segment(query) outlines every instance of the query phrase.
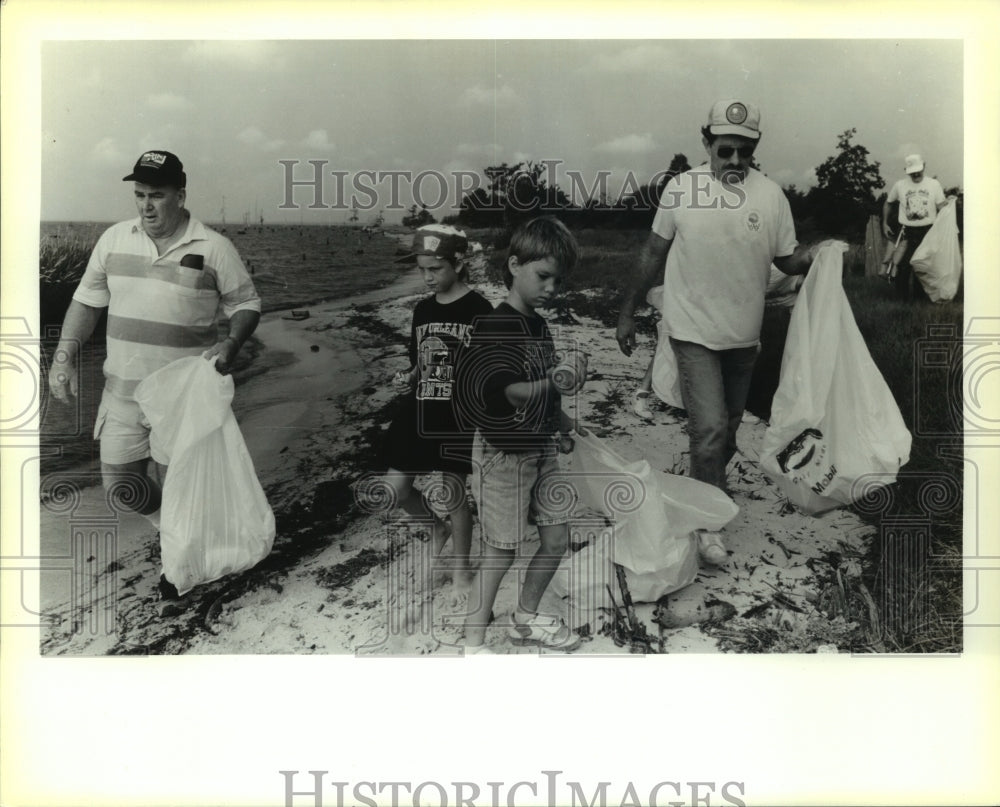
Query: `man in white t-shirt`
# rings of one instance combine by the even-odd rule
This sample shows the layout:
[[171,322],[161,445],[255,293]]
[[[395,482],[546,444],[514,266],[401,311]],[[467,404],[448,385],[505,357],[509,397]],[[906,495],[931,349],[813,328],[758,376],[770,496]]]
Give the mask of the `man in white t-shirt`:
[[[759,110],[752,104],[734,98],[714,103],[701,133],[709,161],[674,178],[665,186],[651,232],[641,252],[635,278],[623,301],[616,336],[622,351],[629,356],[635,346],[634,310],[650,287],[661,277],[664,287],[661,338],[669,338],[677,360],[682,399],[689,416],[691,477],[726,490],[726,468],[736,449],[736,433],[741,421],[757,353],[771,263],[790,276],[807,273],[810,263],[809,250],[798,247],[788,201],[780,187],[750,165],[761,136]],[[700,549],[703,560],[718,566],[729,558],[719,533],[700,534]]]
[[[215,367],[222,373],[229,372],[240,348],[259,323],[261,303],[251,279],[232,243],[191,216],[186,207],[186,176],[181,161],[169,151],[153,150],[143,153],[123,181],[131,181],[138,217],[112,226],[100,236],[66,314],[48,378],[53,397],[64,402],[78,391],[77,357],[81,346],[90,338],[103,311],[107,309],[107,356],[103,367],[105,382],[94,435],[99,440],[103,483],[115,505],[141,513],[159,528],[159,510],[167,460],[133,394],[142,379],[178,358],[194,355],[217,357]],[[160,592],[167,600],[178,597],[173,582],[161,578]],[[228,335],[220,341],[217,320],[220,310],[229,318]]]
[[910,261],[915,251],[933,224],[937,213],[947,202],[942,188],[937,179],[925,176],[925,166],[923,158],[918,154],[912,154],[905,158],[905,178],[898,180],[891,189],[883,205],[882,216],[883,235],[888,239],[893,239],[890,217],[891,205],[897,202],[899,206],[898,220],[902,228],[901,243],[906,243],[900,257],[893,260],[896,264],[896,274],[894,280],[898,296],[904,298],[925,296],[918,282],[914,281]]

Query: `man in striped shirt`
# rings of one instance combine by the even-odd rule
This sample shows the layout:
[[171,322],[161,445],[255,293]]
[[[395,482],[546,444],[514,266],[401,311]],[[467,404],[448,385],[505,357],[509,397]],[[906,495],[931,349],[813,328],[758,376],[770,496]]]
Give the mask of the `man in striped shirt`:
[[[143,153],[124,181],[133,181],[138,218],[116,224],[101,234],[65,317],[60,340],[49,375],[50,391],[60,402],[77,393],[77,357],[80,346],[91,336],[103,310],[107,306],[107,357],[104,365],[105,385],[95,428],[95,439],[100,439],[102,479],[117,505],[140,512],[158,526],[162,482],[166,471],[163,456],[133,395],[137,384],[152,372],[182,357],[196,355],[217,356],[217,370],[228,373],[242,344],[253,332],[260,318],[260,301],[251,279],[231,242],[203,225],[186,210],[186,178],[181,161],[170,152],[155,150]],[[217,325],[219,307],[229,319],[229,335],[219,341]]]

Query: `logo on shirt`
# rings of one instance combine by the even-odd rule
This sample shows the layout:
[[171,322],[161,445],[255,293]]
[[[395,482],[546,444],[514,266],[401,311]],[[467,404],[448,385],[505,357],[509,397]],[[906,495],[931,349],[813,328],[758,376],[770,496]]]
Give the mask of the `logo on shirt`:
[[747,213],[746,220],[746,225],[749,232],[759,232],[761,228],[761,216],[758,210],[752,210]]

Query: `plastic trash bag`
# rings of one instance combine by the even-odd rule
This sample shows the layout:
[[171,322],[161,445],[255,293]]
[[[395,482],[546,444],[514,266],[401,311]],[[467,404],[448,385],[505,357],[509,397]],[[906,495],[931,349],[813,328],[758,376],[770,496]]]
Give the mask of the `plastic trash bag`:
[[716,487],[684,476],[669,474],[653,469],[647,460],[627,461],[593,433],[584,436],[574,436],[574,449],[571,455],[572,478],[581,503],[615,521],[615,561],[635,573],[658,572],[682,560],[686,550],[686,539],[691,532],[698,529],[719,530],[738,513],[738,508],[728,496]]
[[946,302],[952,300],[957,292],[962,270],[962,260],[958,240],[958,230],[956,216],[956,204],[952,201],[939,211],[935,221],[914,253],[910,262],[914,272],[932,302]]
[[762,441],[761,465],[792,504],[807,514],[817,514],[852,502],[856,497],[855,482],[867,474],[878,475],[866,479],[866,490],[894,483],[898,469],[909,460],[911,440],[895,400],[868,351],[841,284],[844,247],[835,244],[819,249],[792,312],[777,390],[772,403],[771,421]]
[[654,355],[651,382],[652,390],[664,404],[678,408],[683,408],[677,361],[668,336],[663,332],[662,319],[657,324],[657,343]]
[[609,607],[608,585],[620,601],[613,563],[622,564],[632,599],[637,602],[653,602],[692,583],[699,569],[696,529],[719,530],[737,514],[738,506],[725,494],[713,486],[689,478],[657,471],[646,460],[628,461],[591,432],[586,436],[574,436],[574,449],[570,457],[569,477],[575,488],[580,505],[605,517],[613,524],[610,528],[592,528],[588,545],[564,559],[552,586],[553,594],[570,598],[571,623],[574,627],[591,622],[597,610]]
[[213,361],[195,356],[179,359],[151,374],[136,387],[136,398],[167,453],[168,470],[163,488],[160,522],[161,556],[164,576],[183,594],[196,585],[251,568],[270,553],[275,535],[274,516],[254,471],[252,460],[230,406],[234,390],[233,377],[216,372]]

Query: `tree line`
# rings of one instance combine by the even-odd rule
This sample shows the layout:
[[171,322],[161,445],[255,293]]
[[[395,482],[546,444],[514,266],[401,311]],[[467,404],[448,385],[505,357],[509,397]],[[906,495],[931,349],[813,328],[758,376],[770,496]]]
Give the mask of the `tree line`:
[[[443,221],[471,228],[497,228],[509,231],[524,219],[544,214],[554,214],[573,228],[649,229],[667,180],[691,167],[685,155],[679,153],[674,155],[667,169],[650,181],[614,199],[602,195],[588,199],[581,205],[574,204],[558,185],[549,181],[543,164],[526,161],[485,167],[486,185],[467,192],[461,201],[458,214],[447,217]],[[837,135],[836,152],[816,167],[817,185],[803,192],[792,184],[784,188],[795,220],[805,233],[863,241],[868,216],[880,213],[887,193],[875,194],[886,185],[880,174],[880,163],[869,159],[869,152],[863,145],[852,142],[857,132],[853,127]],[[403,222],[427,223],[428,211],[417,211],[415,205]],[[958,187],[951,191],[961,197]]]

